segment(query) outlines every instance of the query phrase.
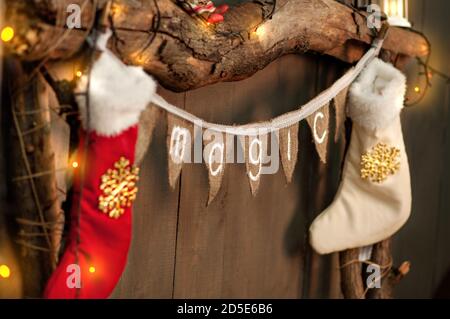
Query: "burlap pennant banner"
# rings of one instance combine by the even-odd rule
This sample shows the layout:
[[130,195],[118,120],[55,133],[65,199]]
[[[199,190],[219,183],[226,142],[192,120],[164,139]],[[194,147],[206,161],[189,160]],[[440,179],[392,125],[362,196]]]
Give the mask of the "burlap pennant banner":
[[287,182],[290,183],[297,163],[298,155],[298,151],[299,141],[298,139],[299,123],[297,123],[289,128],[281,129],[279,132],[279,136],[280,156],[283,168]]
[[317,152],[318,152],[320,159],[323,163],[326,163],[327,155],[327,150],[329,135],[329,102],[317,111],[308,117],[307,120],[309,126],[311,130]]
[[334,98],[333,103],[335,109],[336,121],[336,129],[335,134],[334,141],[337,142],[343,130],[346,116],[346,103],[349,87],[347,87],[343,90]]
[[205,164],[208,171],[209,187],[209,193],[207,205],[211,204],[214,199],[218,193],[220,189],[225,170],[227,153],[226,148],[226,141],[224,138],[224,134],[217,132],[206,131],[203,137],[204,152],[203,150]]
[[168,123],[167,141],[168,159],[168,166],[169,184],[173,190],[174,189],[181,171],[183,164],[191,161],[191,147],[194,136],[193,135],[193,128],[192,124],[168,113],[167,119]]
[[[192,146],[194,142],[194,129],[193,124],[169,113],[167,117],[168,125],[167,140],[169,185],[174,189],[181,172],[183,163],[191,162],[192,152]],[[226,146],[228,137],[234,137],[221,132],[206,130],[201,139],[203,143],[203,158],[208,172],[209,186],[208,206],[214,199],[220,190],[228,157],[232,155]],[[269,133],[264,132],[257,136],[238,136],[242,151],[252,195],[254,196],[258,193],[261,177],[264,173],[264,166],[267,162],[268,152]],[[282,129],[277,132],[279,139],[279,152],[285,176],[288,183],[292,182],[294,171],[298,161],[299,141],[298,135],[299,131],[299,122]],[[330,102],[305,119],[311,130],[317,152],[322,163],[326,163],[327,157],[327,149],[329,137],[329,122]],[[335,100],[337,124],[339,131],[345,117],[345,100],[348,89],[344,89]],[[146,135],[150,137],[147,145],[151,139],[153,129],[156,124],[157,114],[153,108],[148,109],[148,118],[144,115],[142,121],[148,131]],[[344,110],[343,116],[341,110]]]
[[259,189],[261,175],[263,167],[264,155],[267,150],[267,146],[268,134],[260,136],[254,136],[240,137],[241,145],[243,145],[247,173],[249,180],[252,195],[255,197]]

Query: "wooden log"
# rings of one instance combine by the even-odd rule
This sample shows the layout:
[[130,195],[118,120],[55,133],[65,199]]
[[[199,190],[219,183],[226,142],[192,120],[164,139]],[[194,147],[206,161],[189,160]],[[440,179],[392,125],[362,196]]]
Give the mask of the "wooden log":
[[53,247],[52,232],[55,226],[54,222],[61,211],[57,204],[54,158],[50,137],[50,122],[49,111],[39,101],[39,96],[44,88],[43,82],[39,76],[28,78],[29,71],[24,70],[20,62],[12,59],[7,59],[6,67],[7,90],[5,96],[6,100],[4,104],[8,111],[6,120],[8,133],[6,137],[7,149],[8,177],[9,187],[14,203],[14,215],[17,221],[18,228],[16,241],[21,248],[20,261],[21,270],[23,277],[23,292],[25,297],[40,297],[45,283],[56,263],[56,252]]
[[374,245],[370,261],[380,266],[381,284],[381,288],[374,288],[368,289],[364,283],[368,275],[363,273],[364,265],[358,261],[360,248],[344,251],[340,253],[341,274],[341,287],[345,299],[390,299],[394,298],[394,287],[409,273],[410,267],[410,263],[406,261],[401,264],[398,268],[393,267],[393,263],[391,249],[391,237]]
[[[115,32],[110,44],[119,58],[130,64],[142,65],[147,72],[155,76],[162,85],[175,91],[190,90],[216,82],[240,80],[249,77],[282,55],[293,53],[313,52],[330,55],[350,63],[357,61],[369,47],[374,35],[367,25],[365,16],[336,1],[330,0],[277,0],[277,7],[272,19],[263,22],[265,7],[259,2],[250,2],[234,7],[226,15],[225,22],[216,26],[207,25],[204,21],[192,18],[171,0],[146,1],[116,0],[108,13]],[[44,58],[64,58],[76,53],[82,46],[89,30],[92,26],[97,8],[90,4],[84,5],[82,29],[65,30],[61,23],[68,15],[60,12],[70,3],[83,3],[83,0],[30,0],[8,0],[10,4],[10,24],[21,26],[17,36],[10,46],[11,50],[21,55],[23,60],[38,60]],[[425,56],[430,50],[425,36],[407,29],[391,28],[383,49],[393,52],[392,57],[399,55],[414,57]],[[100,1],[97,6],[104,5],[105,1]],[[55,20],[59,20],[59,26],[55,26]]]
[[385,240],[374,245],[372,254],[371,261],[380,266],[381,276],[381,288],[377,289],[372,289],[368,290],[367,295],[367,299],[391,299],[393,296],[393,287],[389,281],[389,276],[391,272],[392,264],[392,256],[390,248],[391,238]]
[[[96,11],[91,1],[77,0],[64,1],[50,0],[14,1],[6,0],[7,5],[6,24],[13,26],[15,30],[15,37],[7,45],[7,49],[13,52],[25,61],[35,61],[45,59],[63,59],[71,56],[82,48],[89,33],[93,26]],[[81,24],[80,28],[68,29],[67,24],[69,14],[67,9],[70,4],[77,4],[81,9]]]
[[343,295],[345,299],[359,299],[364,298],[365,289],[362,277],[362,265],[359,261],[359,249],[351,249],[341,252],[340,253],[341,281],[341,287]]
[[404,262],[397,268],[393,268],[393,263],[391,249],[391,245],[392,239],[389,238],[373,246],[372,261],[380,266],[382,275],[381,282],[381,289],[370,289],[367,294],[367,299],[390,299],[394,298],[394,288],[408,273],[410,269],[410,262]]

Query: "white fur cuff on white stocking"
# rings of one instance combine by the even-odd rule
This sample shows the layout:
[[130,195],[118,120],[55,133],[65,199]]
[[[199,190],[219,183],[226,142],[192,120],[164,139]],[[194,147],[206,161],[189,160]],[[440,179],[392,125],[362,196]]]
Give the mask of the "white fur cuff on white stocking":
[[384,62],[377,58],[369,64],[353,84],[350,89],[347,110],[349,117],[356,123],[370,130],[379,129],[389,126],[400,113],[404,103],[404,97],[406,90],[406,78],[402,73],[390,64]]

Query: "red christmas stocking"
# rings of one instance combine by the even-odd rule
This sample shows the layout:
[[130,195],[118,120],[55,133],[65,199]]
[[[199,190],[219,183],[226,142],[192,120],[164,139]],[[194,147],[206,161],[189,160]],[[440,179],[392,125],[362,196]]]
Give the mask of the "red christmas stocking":
[[[89,90],[90,104],[87,109],[84,97],[78,98],[84,129],[81,138],[77,159],[79,165],[74,174],[72,218],[67,247],[60,263],[48,282],[44,294],[45,298],[108,298],[120,278],[126,264],[131,239],[132,223],[132,204],[136,196],[137,190],[138,169],[133,166],[138,129],[137,125],[141,111],[148,105],[154,94],[156,85],[152,78],[145,74],[141,68],[125,66],[105,47],[109,34],[99,37],[98,46],[103,52],[91,69]],[[82,79],[79,88],[86,89],[86,79]]]

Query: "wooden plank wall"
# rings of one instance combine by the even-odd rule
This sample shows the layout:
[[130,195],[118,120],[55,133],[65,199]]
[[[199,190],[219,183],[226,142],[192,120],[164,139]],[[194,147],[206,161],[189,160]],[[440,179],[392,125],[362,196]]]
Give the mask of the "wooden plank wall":
[[[167,159],[165,143],[166,126],[165,119],[157,128],[157,133],[143,165],[139,198],[136,204],[134,238],[128,266],[114,297],[237,298],[264,298],[339,297],[337,260],[336,256],[320,257],[313,253],[306,241],[308,227],[315,215],[331,202],[338,183],[343,143],[330,143],[329,164],[321,164],[315,151],[306,121],[301,123],[299,161],[292,184],[287,185],[281,167],[278,174],[263,176],[258,195],[252,198],[244,164],[228,164],[220,193],[210,206],[206,207],[208,192],[207,170],[203,164],[190,164],[183,167],[181,178],[175,191],[169,190],[167,179]],[[175,94],[162,90],[163,95],[179,106],[207,120],[231,124],[268,119],[291,110],[306,102],[337,79],[344,67],[332,59],[308,56],[292,55],[280,59],[247,80],[234,83],[222,83],[183,94]]]

